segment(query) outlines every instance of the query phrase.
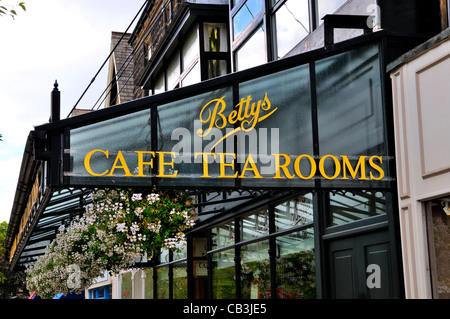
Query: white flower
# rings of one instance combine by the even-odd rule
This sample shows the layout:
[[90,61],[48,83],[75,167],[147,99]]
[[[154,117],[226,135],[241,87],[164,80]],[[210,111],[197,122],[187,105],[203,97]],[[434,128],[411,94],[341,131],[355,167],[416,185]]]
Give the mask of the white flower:
[[126,224],[124,223],[118,223],[116,226],[117,231],[120,232],[126,232],[127,230]]
[[138,200],[142,200],[142,194],[140,193],[136,194],[133,194],[131,200],[134,201]]

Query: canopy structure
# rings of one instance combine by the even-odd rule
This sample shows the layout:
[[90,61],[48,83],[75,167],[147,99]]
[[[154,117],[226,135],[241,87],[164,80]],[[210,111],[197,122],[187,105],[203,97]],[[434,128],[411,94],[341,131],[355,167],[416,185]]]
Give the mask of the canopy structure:
[[[207,81],[100,110],[38,126],[30,133],[26,146],[6,241],[12,268],[33,263],[55,237],[59,228],[83,213],[85,206],[90,203],[90,193],[95,188],[131,187],[149,189],[181,189],[197,197],[200,217],[221,212],[235,206],[278,194],[323,188],[336,189],[391,189],[394,185],[393,146],[386,142],[385,83],[385,58],[386,32],[377,32],[320,49]],[[321,153],[322,145],[333,152]],[[338,113],[330,112],[335,107]]]

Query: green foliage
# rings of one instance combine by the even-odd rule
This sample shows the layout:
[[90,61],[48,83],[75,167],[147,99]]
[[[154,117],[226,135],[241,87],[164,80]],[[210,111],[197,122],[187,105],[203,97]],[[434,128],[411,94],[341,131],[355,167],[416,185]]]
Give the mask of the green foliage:
[[[178,250],[185,242],[184,231],[194,226],[195,213],[191,198],[181,193],[158,193],[144,194],[120,189],[118,190],[100,190],[92,194],[93,203],[87,207],[84,215],[71,223],[68,227],[60,226],[60,232],[56,238],[33,266],[27,269],[27,287],[29,291],[36,291],[41,298],[50,298],[59,293],[66,294],[72,292],[79,293],[91,285],[94,279],[107,270],[114,274],[133,266],[136,260],[146,257],[150,259],[158,254],[161,249]],[[76,279],[76,285],[72,287],[72,279]]]
[[2,222],[1,224],[0,222],[0,257],[3,257],[5,253],[5,249],[4,244],[5,242],[8,225],[6,222]]
[[0,225],[0,299],[7,299],[12,296],[16,295],[17,292],[25,290],[25,272],[16,270],[13,271],[9,269],[9,263],[5,257],[5,250],[4,243],[8,226],[7,222],[2,222]]
[[[16,5],[12,6],[11,5],[7,6],[0,5],[0,17],[3,16],[10,16],[14,19],[17,14],[16,8],[19,7],[24,11],[26,11],[26,7],[24,2],[18,2]],[[0,4],[1,2],[1,0],[0,0]]]

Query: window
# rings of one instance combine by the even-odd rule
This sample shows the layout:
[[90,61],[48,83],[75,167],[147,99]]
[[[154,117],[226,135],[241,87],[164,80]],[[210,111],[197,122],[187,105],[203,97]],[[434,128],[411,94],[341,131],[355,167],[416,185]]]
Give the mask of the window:
[[121,284],[121,299],[132,299],[132,275],[131,271],[129,272],[123,273],[121,277],[122,277]]
[[238,38],[241,34],[260,13],[262,13],[264,5],[264,0],[246,0],[236,13],[233,18],[233,37],[234,39]]
[[335,12],[348,0],[319,0],[317,1],[318,5],[318,15],[319,21],[318,25],[322,23],[322,19],[326,14],[330,14]]
[[[153,92],[156,94],[169,90],[194,84],[207,79],[223,75],[229,73],[229,61],[228,28],[226,23],[210,22],[203,22],[195,26],[185,37],[180,47],[172,55],[166,65],[164,65],[153,85]],[[202,61],[199,60],[202,54]]]
[[279,59],[286,55],[291,49],[310,33],[309,8],[308,1],[302,0],[289,0],[279,7],[272,18],[273,22],[274,55],[275,59]]
[[235,71],[239,71],[259,65],[264,64],[266,61],[264,30],[261,25],[242,46],[236,51],[234,56],[235,60]]
[[212,262],[212,298],[217,299],[241,298],[246,299],[271,299],[316,298],[315,258],[314,243],[312,194],[308,193],[284,202],[246,214],[210,229],[212,249],[209,253],[209,257]]
[[205,52],[227,52],[228,48],[227,25],[224,23],[203,23],[204,31],[204,48]]
[[335,13],[347,0],[240,0],[231,1],[232,44],[234,63],[234,71],[238,71],[259,65],[266,62],[283,58],[298,44],[321,24],[321,19],[324,15]]
[[89,299],[111,299],[112,297],[112,285],[108,285],[104,286],[92,289],[89,290]]

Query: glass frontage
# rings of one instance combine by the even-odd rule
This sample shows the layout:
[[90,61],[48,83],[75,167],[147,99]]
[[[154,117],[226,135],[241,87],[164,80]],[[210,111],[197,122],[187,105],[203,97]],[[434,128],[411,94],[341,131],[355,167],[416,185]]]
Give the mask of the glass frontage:
[[158,279],[156,287],[157,287],[157,294],[156,299],[169,299],[169,266],[167,265],[165,266],[161,266],[155,269],[157,276]]
[[[312,188],[318,179],[321,186],[337,189],[348,186],[360,188],[386,187],[391,179],[389,165],[392,160],[387,151],[385,116],[381,86],[379,44],[373,44],[314,61],[314,65],[306,63],[239,82],[154,106],[156,110],[153,117],[148,109],[84,127],[71,129],[69,148],[64,151],[68,161],[65,175],[70,181],[88,184],[99,182],[148,186],[154,180],[161,187],[205,186],[210,187],[255,187]],[[316,100],[312,99],[312,89],[316,90]],[[113,124],[114,131],[121,134],[111,134]]]
[[242,298],[247,299],[265,299],[269,291],[270,294],[271,288],[270,265],[268,252],[269,248],[269,241],[265,240],[257,243],[242,246],[241,249],[241,290]]
[[232,299],[236,297],[235,269],[235,261],[234,263],[235,249],[229,249],[223,251],[212,254],[211,258],[213,266],[212,273],[212,295],[214,299]]
[[314,247],[314,236],[313,227],[303,230],[291,233],[285,236],[278,237],[276,241],[277,249],[277,276],[276,280],[277,286],[276,293],[278,299],[316,299],[316,271]]
[[[266,208],[258,210],[211,229],[212,251],[209,256],[213,262],[212,277],[212,297],[216,299],[233,298],[239,296],[244,299],[298,298],[316,298],[315,256],[313,224],[313,214],[312,193],[307,193],[276,205],[270,205]],[[238,227],[231,226],[238,221]],[[239,281],[235,280],[238,275]],[[229,234],[234,231],[234,235]]]

